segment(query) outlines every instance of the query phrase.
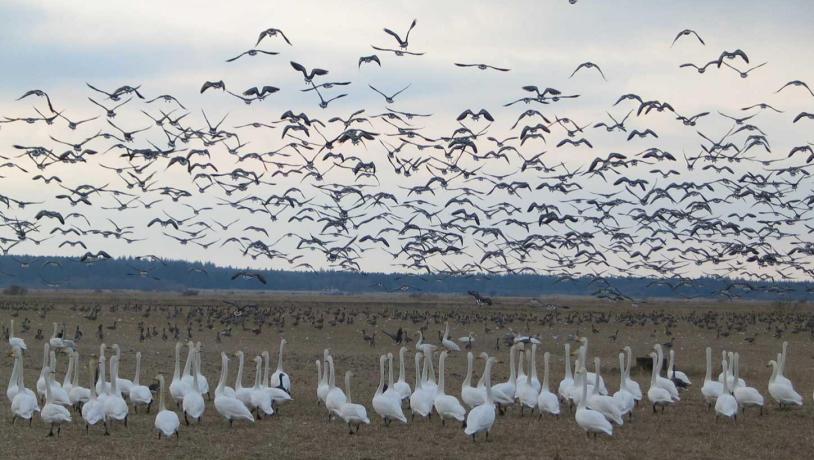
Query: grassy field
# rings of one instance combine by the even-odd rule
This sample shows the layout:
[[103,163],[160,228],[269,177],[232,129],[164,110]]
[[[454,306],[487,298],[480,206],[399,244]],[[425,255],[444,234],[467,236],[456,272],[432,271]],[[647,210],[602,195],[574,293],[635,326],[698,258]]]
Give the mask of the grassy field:
[[[237,423],[231,430],[209,401],[202,425],[182,426],[180,441],[155,439],[152,414],[131,414],[128,428],[116,424],[107,438],[98,427],[86,434],[79,413],[58,438],[47,438],[48,427],[36,416],[32,426],[18,423],[11,427],[8,400],[0,404],[0,446],[4,458],[195,458],[495,458],[509,456],[517,458],[720,458],[810,458],[814,440],[814,412],[811,399],[814,388],[814,341],[810,332],[791,325],[805,323],[814,312],[811,304],[652,301],[636,305],[599,302],[593,299],[563,298],[532,299],[502,298],[489,308],[474,305],[469,297],[417,296],[325,296],[313,294],[202,293],[196,296],[139,293],[35,292],[24,296],[0,297],[0,320],[6,327],[13,316],[16,321],[15,334],[26,339],[29,349],[25,357],[26,386],[33,388],[41,367],[41,345],[51,334],[52,322],[64,323],[69,339],[78,325],[83,334],[79,344],[82,362],[80,383],[87,387],[87,359],[98,350],[97,328],[101,325],[105,344],[118,343],[122,348],[121,377],[133,378],[136,350],[143,353],[141,382],[150,382],[158,372],[172,378],[174,337],[162,338],[171,325],[178,325],[182,341],[190,330],[193,340],[204,342],[203,370],[214,392],[220,365],[219,351],[243,350],[249,359],[264,350],[270,350],[274,367],[280,338],[286,337],[285,370],[292,375],[294,400],[282,406],[278,415],[251,424]],[[613,438],[588,439],[565,407],[561,419],[520,416],[517,408],[498,418],[488,442],[473,443],[456,423],[442,427],[439,418],[385,427],[370,405],[378,380],[378,355],[399,349],[382,331],[395,332],[400,326],[410,333],[407,379],[413,385],[412,356],[417,328],[424,327],[427,339],[435,344],[447,318],[456,338],[472,332],[476,340],[473,352],[485,351],[500,358],[492,382],[504,381],[508,375],[508,348],[495,342],[509,330],[540,335],[543,344],[538,355],[538,370],[542,380],[542,351],[552,352],[552,389],[563,377],[563,345],[571,334],[590,338],[589,356],[601,357],[604,377],[611,392],[618,388],[618,350],[630,344],[636,356],[646,356],[653,344],[674,341],[678,365],[693,381],[693,386],[682,394],[682,401],[658,416],[644,403],[635,410],[633,421],[615,429]],[[706,345],[713,347],[714,362],[719,361],[721,348],[741,353],[741,377],[764,394],[768,411],[762,416],[750,411],[734,422],[718,420],[706,409],[700,397]],[[331,348],[339,376],[349,369],[354,371],[354,401],[365,404],[372,423],[349,437],[345,424],[326,421],[324,408],[316,404],[316,371],[314,362],[326,347]],[[770,372],[766,365],[780,350],[783,339],[790,343],[786,374],[806,400],[803,409],[779,410],[766,390]],[[231,335],[216,339],[223,315],[235,310],[223,300],[241,305],[256,303],[265,314],[261,331],[254,320],[233,327]],[[459,397],[466,361],[463,353],[448,358],[446,391]],[[4,353],[0,359],[0,378],[7,383],[13,360]],[[650,373],[634,368],[632,374],[646,393]],[[140,341],[138,323],[158,334]],[[61,355],[57,377],[61,382],[68,359]],[[373,348],[363,340],[362,329],[377,339]],[[230,361],[229,384],[233,386],[237,360]],[[244,372],[244,386],[253,383],[254,369]],[[29,328],[23,332],[20,325],[27,317]],[[34,339],[39,328],[45,338]],[[98,307],[96,319],[88,313]]]

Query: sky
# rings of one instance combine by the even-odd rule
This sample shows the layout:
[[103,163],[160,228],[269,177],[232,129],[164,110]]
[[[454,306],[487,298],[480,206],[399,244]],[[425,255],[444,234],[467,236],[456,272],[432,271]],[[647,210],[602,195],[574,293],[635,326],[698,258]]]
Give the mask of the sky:
[[[434,117],[414,121],[429,135],[447,134],[456,128],[455,117],[465,109],[487,108],[498,120],[488,129],[491,135],[504,138],[524,106],[502,107],[506,102],[527,95],[519,88],[527,84],[556,88],[580,98],[544,109],[547,114],[570,118],[582,125],[607,120],[606,111],[621,117],[633,106],[611,107],[621,94],[632,93],[672,103],[682,115],[712,111],[698,130],[720,137],[731,124],[715,112],[734,114],[742,107],[764,101],[783,108],[784,114],[758,117],[772,144],[771,158],[782,158],[791,146],[814,141],[809,126],[789,122],[796,112],[814,109],[814,99],[798,88],[774,94],[785,82],[797,79],[814,83],[814,60],[809,48],[814,41],[814,3],[805,1],[615,1],[585,0],[492,2],[482,1],[203,2],[197,1],[0,1],[0,61],[4,65],[0,86],[0,117],[31,116],[34,99],[15,101],[25,90],[41,88],[72,118],[88,118],[100,113],[86,98],[95,94],[84,83],[107,89],[137,84],[148,97],[171,92],[189,108],[189,123],[203,124],[201,109],[217,120],[228,113],[227,126],[258,120],[275,120],[287,109],[325,118],[365,108],[368,114],[381,113],[387,105],[403,111],[432,113]],[[153,228],[138,233],[147,240],[129,246],[97,237],[92,246],[117,255],[159,253],[192,260],[207,260],[222,264],[286,268],[282,261],[251,260],[233,248],[180,247]],[[17,155],[11,144],[35,145],[50,142],[48,136],[73,140],[106,126],[101,119],[91,130],[71,132],[63,126],[16,123],[0,124],[0,154]],[[655,115],[630,121],[633,127],[658,131],[659,146],[675,153],[699,151],[699,135],[667,116]],[[595,149],[559,149],[548,156],[576,168],[612,151],[635,153],[652,145],[591,131]],[[330,94],[349,93],[323,110],[317,106],[314,93],[302,93],[303,80],[287,63],[292,60],[330,71],[329,79],[353,83]],[[53,203],[54,188],[31,180],[31,173],[3,167],[0,194],[46,201],[52,208],[70,211],[64,203]],[[683,63],[705,63],[726,50],[746,50],[753,64],[769,62],[745,79],[726,69],[700,74],[678,66]],[[248,108],[234,97],[215,92],[198,93],[202,82],[221,79],[237,91],[251,86],[274,85],[282,91]],[[121,184],[112,172],[93,166],[59,165],[47,169],[68,183]],[[403,34],[414,17],[418,23],[410,38],[410,50],[426,52],[423,56],[397,57],[372,50],[371,45],[391,47],[395,42],[381,30],[385,26]],[[275,56],[246,57],[229,64],[225,60],[253,47],[261,30],[271,27],[282,28],[293,47],[272,36],[259,47],[281,53]],[[117,223],[137,224],[156,215],[156,211],[141,209],[112,214],[93,207],[83,210],[94,223],[112,216]],[[307,231],[303,225],[245,215],[241,224],[266,226],[272,235]],[[388,255],[375,248],[364,255],[363,269],[397,271]],[[27,243],[11,252],[41,254],[83,253],[81,249],[58,249],[56,239],[38,246]],[[263,150],[282,143],[278,131],[246,134],[250,149]],[[116,124],[134,129],[148,125],[139,105],[115,120]],[[161,172],[162,184],[177,183],[189,188],[189,177],[180,169]],[[479,62],[512,69],[507,73],[454,67],[453,62]],[[368,83],[389,93],[411,85],[391,106],[369,89]],[[354,151],[362,157],[386,164],[380,145]],[[586,60],[599,64],[608,81],[586,69],[569,78],[576,66]],[[674,36],[685,27],[698,31],[707,46],[685,36],[671,47]],[[381,173],[387,188],[419,182]],[[357,65],[359,57],[377,53],[383,66]],[[211,217],[224,222],[232,220],[232,211],[218,206]],[[219,196],[197,196],[194,206],[217,205]],[[299,179],[276,180],[275,192],[297,184]],[[163,202],[162,209],[177,217],[185,208]],[[488,169],[496,174],[514,169],[494,161]],[[602,191],[602,182],[585,180],[586,190]],[[139,140],[161,140],[161,133],[152,130]],[[695,171],[687,180],[710,178],[712,173]],[[539,144],[525,152],[553,150],[553,145]],[[434,201],[442,203],[455,194],[444,190]],[[537,192],[523,199],[558,200]],[[337,170],[335,176],[347,182],[354,176]],[[113,165],[117,159],[108,155],[97,161]],[[508,197],[495,195],[486,201],[500,202]],[[314,266],[330,266],[315,256]],[[223,152],[216,154],[216,161],[228,161]]]

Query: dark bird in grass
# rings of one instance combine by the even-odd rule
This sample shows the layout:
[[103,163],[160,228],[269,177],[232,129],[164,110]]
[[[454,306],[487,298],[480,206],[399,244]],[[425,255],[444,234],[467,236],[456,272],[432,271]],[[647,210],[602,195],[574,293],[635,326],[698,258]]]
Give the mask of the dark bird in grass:
[[211,88],[223,90],[225,91],[226,87],[224,82],[222,80],[218,81],[206,81],[202,86],[200,90],[201,94],[205,92],[207,89]]
[[383,31],[388,34],[395,38],[399,45],[400,49],[406,49],[409,44],[409,36],[411,32],[418,22],[415,18],[411,24],[403,40],[400,35],[391,30],[387,28],[384,28]]
[[685,37],[692,35],[703,45],[705,45],[704,40],[700,37],[698,33],[693,30],[689,29],[684,29],[676,35],[671,45],[671,48],[680,38]]
[[304,66],[294,61],[290,61],[291,66],[297,71],[301,72],[304,78],[304,82],[307,84],[311,83],[314,77],[327,75],[328,71],[323,69],[317,68],[313,68],[309,73]]
[[604,81],[608,81],[600,67],[595,64],[591,62],[585,62],[580,64],[579,64],[569,77],[570,78],[574,76],[579,70],[583,69],[595,69],[599,72],[602,77]]
[[226,60],[226,62],[233,62],[246,55],[251,56],[255,56],[259,53],[270,55],[277,55],[280,53],[275,52],[256,49],[250,49],[232,58]]
[[241,271],[234,274],[231,278],[231,280],[235,280],[239,278],[248,280],[250,279],[254,279],[265,285],[267,282],[265,278],[260,273],[245,271]]
[[381,62],[378,56],[374,54],[374,55],[360,57],[358,63],[358,67],[360,68],[363,63],[371,63],[375,62],[376,63],[381,67]]
[[512,69],[506,68],[502,68],[486,64],[472,64],[458,63],[454,63],[455,66],[462,67],[475,67],[481,70],[491,69],[503,72],[507,72]]
[[18,101],[32,95],[43,97],[46,99],[49,109],[52,113],[56,113],[53,107],[48,94],[43,91],[38,89],[33,89],[35,90],[30,90],[26,92],[16,100]]
[[267,37],[273,37],[279,34],[287,44],[292,45],[291,43],[282,30],[275,28],[270,28],[262,31],[259,35],[257,42],[255,46],[259,45],[261,41]]
[[376,88],[369,84],[368,86],[373,90],[379,94],[384,97],[385,101],[388,103],[394,103],[394,98],[400,94],[404,91],[408,89],[411,85],[409,83],[407,86],[393,94],[388,96]]
[[813,97],[814,93],[805,82],[799,80],[795,80],[787,83],[775,92],[775,94],[778,93],[787,87],[792,86],[805,88]]

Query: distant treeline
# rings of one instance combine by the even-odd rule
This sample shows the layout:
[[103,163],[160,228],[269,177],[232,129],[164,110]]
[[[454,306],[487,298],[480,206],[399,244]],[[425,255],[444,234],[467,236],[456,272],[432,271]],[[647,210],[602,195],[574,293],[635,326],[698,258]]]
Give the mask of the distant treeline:
[[32,289],[124,289],[152,291],[177,291],[203,289],[219,289],[301,291],[340,293],[402,292],[409,293],[464,293],[477,290],[483,296],[533,296],[560,295],[601,296],[608,291],[632,298],[735,298],[759,300],[807,300],[814,295],[814,282],[767,282],[704,278],[688,280],[613,277],[600,280],[589,277],[566,279],[550,276],[520,274],[453,276],[441,274],[365,273],[335,271],[305,271],[251,270],[262,274],[268,284],[263,284],[255,280],[231,279],[238,268],[177,260],[147,261],[130,258],[112,259],[91,264],[80,263],[77,258],[30,256],[0,256],[0,287],[16,286]]

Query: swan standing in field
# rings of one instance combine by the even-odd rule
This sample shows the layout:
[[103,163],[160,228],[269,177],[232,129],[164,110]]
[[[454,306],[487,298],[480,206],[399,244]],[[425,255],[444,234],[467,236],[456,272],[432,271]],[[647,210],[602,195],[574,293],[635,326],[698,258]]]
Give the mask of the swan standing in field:
[[39,377],[36,383],[36,389],[37,393],[41,398],[45,396],[46,384],[48,380],[47,379],[46,370],[49,366],[49,352],[50,346],[48,342],[43,343],[43,356],[42,365]]
[[84,421],[85,421],[86,433],[88,432],[90,427],[102,422],[104,426],[106,435],[109,435],[107,424],[105,418],[105,410],[102,402],[97,398],[94,381],[94,372],[97,368],[98,363],[94,363],[92,359],[89,363],[90,380],[91,384],[89,390],[89,399],[82,405],[81,414]]
[[681,371],[677,371],[674,369],[675,361],[675,351],[672,349],[670,349],[669,354],[669,360],[667,374],[667,378],[675,382],[679,382],[679,385],[685,387],[689,386],[692,384],[690,380],[685,373]]
[[15,337],[14,332],[14,319],[11,319],[10,322],[9,333],[9,337],[8,342],[12,349],[16,348],[26,352],[27,348],[24,339],[19,337]]
[[633,411],[636,402],[634,397],[625,387],[626,370],[625,363],[625,353],[621,352],[618,354],[620,374],[620,386],[618,391],[612,396],[618,407],[622,416],[626,414],[629,416],[629,420],[631,420],[633,415]]
[[215,390],[214,401],[215,410],[228,421],[231,428],[234,420],[245,420],[250,422],[254,422],[254,418],[248,408],[239,400],[234,395],[234,391],[230,394],[225,390],[226,386],[226,380],[228,373],[228,357],[223,351],[221,354],[221,372],[218,384]]
[[772,367],[772,374],[770,378],[768,387],[769,393],[778,404],[780,408],[787,406],[803,406],[803,401],[801,395],[796,392],[791,385],[782,382],[777,380],[779,372],[779,366],[777,362],[773,360],[771,360],[768,365]]
[[202,348],[202,344],[199,340],[196,345],[195,360],[194,373],[195,371],[197,375],[199,392],[203,395],[206,395],[209,399],[209,388],[208,381],[204,374],[201,372],[202,367],[201,354]]
[[279,404],[288,401],[292,399],[289,393],[280,387],[274,387],[270,385],[270,355],[268,351],[263,351],[262,355],[264,363],[264,369],[263,378],[261,382],[261,388],[268,393],[273,410]]
[[243,387],[242,380],[243,382],[244,360],[244,355],[243,351],[239,350],[235,354],[238,359],[238,371],[236,377],[234,389],[236,398],[242,402],[247,407],[251,409],[251,405],[252,387]]
[[95,386],[97,397],[98,399],[102,400],[106,397],[110,387],[110,383],[106,381],[104,369],[106,365],[106,360],[105,353],[107,346],[103,343],[101,343],[99,349],[100,353],[99,355],[99,359],[101,362],[100,370]]
[[290,396],[292,384],[290,377],[283,369],[283,360],[284,348],[287,342],[283,337],[280,342],[280,348],[278,354],[278,359],[276,371],[272,375],[270,385],[274,387],[284,389]]
[[393,357],[392,353],[387,353],[388,373],[388,380],[387,384],[385,388],[384,395],[400,402],[401,402],[401,395],[394,387],[393,364]]
[[[70,406],[71,404],[70,399],[66,391],[62,388],[60,384],[55,381],[53,377],[49,378],[44,372],[43,368],[43,375],[40,376],[47,382],[49,382],[47,386],[50,386],[52,402],[65,406]],[[55,353],[52,349],[50,352],[50,364],[47,368],[51,370],[52,374],[55,374],[53,369],[56,369],[56,360]]]
[[653,362],[651,376],[650,387],[647,393],[647,397],[652,406],[653,411],[655,414],[657,406],[661,406],[663,414],[665,406],[673,404],[674,400],[668,390],[658,384],[658,366],[659,362],[657,352],[651,352],[650,355]]
[[[130,390],[133,384],[131,380],[124,378],[118,377],[117,373],[116,383],[121,394],[125,396],[129,396]],[[121,363],[121,350],[118,344],[113,344],[112,348],[116,354],[114,355],[117,359],[117,363]]]
[[[581,345],[578,351],[580,361],[584,368],[586,363],[588,363],[587,357],[588,355],[588,341],[587,337],[579,337],[578,340]],[[608,393],[604,380],[600,375],[599,382],[599,393],[603,395],[607,395]],[[588,372],[586,368],[587,376],[587,380],[591,386],[596,379],[594,373]]]
[[560,413],[560,402],[558,398],[554,393],[550,392],[549,385],[549,364],[550,356],[549,352],[545,352],[543,356],[544,366],[543,380],[541,386],[541,390],[537,399],[537,405],[539,413],[539,418],[542,418],[543,414],[546,413],[559,417]]
[[787,360],[787,356],[788,342],[784,341],[782,344],[782,350],[777,362],[779,367],[778,370],[778,374],[775,380],[778,383],[785,384],[793,387],[792,382],[785,375],[786,364]]
[[529,361],[529,372],[531,379],[531,384],[534,388],[536,393],[539,393],[541,390],[541,383],[538,376],[536,365],[536,356],[538,345],[539,344],[533,343],[530,355]]
[[52,349],[57,350],[69,349],[70,350],[75,350],[75,345],[74,341],[65,339],[61,337],[59,337],[57,333],[58,325],[56,322],[53,322],[53,332],[52,336],[49,340],[49,344]]
[[381,355],[379,360],[380,362],[380,380],[372,401],[373,408],[377,414],[383,418],[385,426],[389,426],[391,420],[397,420],[403,423],[407,423],[407,420],[402,411],[400,402],[400,398],[395,398],[385,394],[384,389],[385,362],[387,359],[387,355]]
[[474,356],[472,352],[467,352],[467,368],[466,375],[461,387],[461,400],[471,409],[485,402],[485,392],[482,387],[480,388],[472,386],[471,382],[473,370]]
[[712,380],[712,351],[710,347],[706,347],[705,354],[706,352],[706,373],[701,391],[708,410],[712,407],[717,399],[723,393],[723,385],[720,381]]
[[666,390],[674,401],[680,401],[680,398],[677,387],[673,381],[667,378],[661,377],[660,373],[663,366],[663,361],[664,359],[662,347],[659,343],[653,346],[655,347],[657,358],[656,367],[653,368],[656,372],[656,384],[660,387]]
[[562,400],[567,401],[571,392],[571,389],[574,385],[574,380],[571,368],[571,363],[570,359],[571,357],[570,344],[566,343],[564,347],[565,349],[565,375],[559,384],[558,390],[558,394]]
[[491,357],[486,360],[484,375],[484,386],[486,395],[486,399],[483,404],[477,406],[470,411],[466,419],[466,425],[464,432],[466,435],[471,436],[474,443],[478,433],[485,432],[486,440],[495,422],[496,412],[495,404],[492,398],[491,375],[491,370],[497,358]]
[[175,364],[173,376],[169,388],[170,395],[177,407],[180,407],[182,401],[187,387],[187,385],[183,383],[181,376],[180,365],[180,354],[182,346],[183,346],[181,342],[176,342],[175,349]]
[[[73,351],[74,359],[74,365],[73,380],[69,394],[69,399],[73,407],[78,410],[78,408],[89,400],[91,392],[89,388],[82,387],[79,383],[79,364],[80,360],[78,351]],[[93,377],[93,370],[91,376],[91,386],[94,386]],[[91,365],[94,365],[91,360]]]
[[460,351],[460,347],[454,341],[449,338],[450,332],[449,323],[447,320],[445,323],[445,331],[441,341],[442,345],[446,350],[451,351],[456,351],[454,352]]
[[329,390],[326,396],[325,405],[328,411],[328,415],[329,419],[339,415],[339,410],[343,404],[347,403],[347,397],[343,391],[335,385],[335,369],[332,356],[327,356],[329,372]]
[[595,373],[595,378],[594,382],[593,393],[588,396],[587,407],[594,410],[598,411],[610,421],[620,426],[623,425],[623,414],[617,402],[612,396],[602,395],[599,392],[600,366],[600,357],[594,357]]
[[629,377],[632,365],[632,350],[630,346],[625,346],[624,349],[626,356],[626,361],[627,361],[625,369],[624,386],[625,390],[629,392],[633,397],[637,404],[642,399],[643,395],[639,383]]
[[163,375],[159,374],[156,378],[159,382],[159,404],[158,411],[156,415],[154,423],[157,433],[158,439],[161,439],[162,434],[168,438],[175,434],[177,440],[180,436],[179,432],[180,422],[178,415],[173,411],[167,410],[165,403],[165,384]]
[[[15,381],[13,395],[10,399],[13,425],[16,418],[21,418],[29,421],[29,426],[33,418],[33,414],[40,411],[39,405],[35,393],[25,387],[24,380],[24,366],[21,347],[13,348],[15,357],[11,379]],[[9,390],[13,387],[10,383]],[[7,392],[7,397],[10,393],[11,392]]]
[[414,358],[415,359],[416,375],[414,390],[409,399],[410,407],[412,413],[411,417],[413,420],[416,414],[425,418],[430,416],[433,408],[434,397],[433,393],[424,388],[421,375],[421,360],[423,356],[423,353],[417,352]]
[[515,365],[517,345],[512,345],[509,350],[510,374],[509,378],[506,382],[498,383],[491,387],[491,398],[497,405],[498,409],[502,411],[502,406],[511,406],[514,402],[516,394],[516,370]]
[[[760,415],[763,415],[764,398],[756,388],[745,386],[739,386],[734,389],[733,394],[742,412],[745,412],[746,407],[759,407]],[[734,381],[737,381],[739,377],[739,353],[735,353],[734,358]]]
[[588,399],[587,386],[588,377],[586,368],[582,367],[577,371],[580,376],[581,388],[581,396],[578,403],[575,418],[578,425],[589,435],[593,433],[595,437],[600,433],[604,433],[610,436],[613,436],[613,428],[611,424],[601,412],[589,408],[587,402]]
[[[195,351],[196,348],[194,342],[188,340],[187,345],[188,351],[187,356],[182,374],[180,378],[180,381],[183,386],[181,387],[184,394],[188,391],[192,385],[194,379],[192,370]],[[172,384],[171,386],[171,392],[172,390]]]
[[348,424],[350,434],[354,434],[353,425],[354,423],[356,426],[356,432],[358,432],[361,424],[370,424],[366,409],[363,405],[353,403],[351,396],[351,387],[350,382],[353,374],[349,369],[345,375],[345,383],[347,400],[339,409],[338,414],[340,418]]
[[410,386],[405,379],[406,375],[405,370],[405,356],[407,352],[407,348],[402,346],[399,351],[399,372],[398,379],[393,386],[400,396],[402,401],[408,400],[412,392]]
[[63,406],[54,402],[52,398],[52,387],[54,372],[48,367],[44,369],[46,378],[45,395],[45,403],[40,411],[40,416],[42,420],[50,425],[50,430],[48,436],[54,436],[53,430],[56,425],[58,437],[61,432],[61,425],[64,423],[70,423],[72,419],[68,410]]
[[329,371],[328,368],[327,359],[329,355],[329,350],[324,348],[323,355],[323,361],[317,360],[316,361],[318,376],[317,394],[318,404],[320,400],[324,405],[327,394],[330,389],[328,382]]
[[[516,388],[516,396],[520,403],[520,414],[523,416],[525,408],[530,408],[532,414],[537,406],[538,392],[533,386],[531,372],[529,372],[520,383],[519,381]],[[521,350],[521,361],[523,354]]]
[[[192,373],[193,383],[187,387],[183,397],[182,406],[185,423],[189,426],[189,416],[201,423],[205,408],[205,403],[199,387],[197,368]],[[193,355],[193,362],[198,362]],[[192,349],[192,345],[190,341],[190,346]]]
[[435,345],[427,344],[422,345],[424,361],[422,380],[422,387],[434,397],[437,391],[437,386],[433,364],[433,356],[434,352],[437,348]]
[[[734,379],[733,368],[730,364],[732,360],[733,353],[722,349],[722,372],[718,376],[718,380],[723,386],[724,380],[724,375],[728,372],[727,378],[731,383]],[[742,386],[746,386],[744,379],[740,379],[736,382],[734,382],[733,387]]]
[[256,356],[254,360],[256,364],[256,368],[255,383],[251,390],[250,404],[248,406],[250,410],[254,409],[258,419],[262,419],[262,414],[269,415],[273,415],[274,411],[271,405],[271,396],[262,386],[262,357]]
[[121,395],[121,391],[118,386],[118,381],[119,359],[115,355],[110,358],[111,385],[108,394],[103,403],[106,420],[112,421],[114,420],[123,422],[125,427],[127,427],[128,421],[128,408],[127,404]]
[[466,410],[461,404],[455,396],[445,394],[445,363],[448,351],[444,351],[440,353],[439,362],[439,378],[438,391],[434,399],[434,407],[442,421],[443,426],[447,418],[451,418],[463,423],[466,416]]
[[134,413],[137,413],[137,406],[146,406],[148,414],[150,412],[152,401],[152,393],[148,387],[140,384],[141,352],[136,352],[136,368],[133,382],[129,392],[129,399],[133,405]]
[[737,419],[738,403],[736,399],[732,394],[732,387],[730,383],[730,376],[731,372],[729,368],[732,365],[731,360],[728,366],[726,362],[722,363],[725,368],[723,387],[723,392],[718,397],[715,404],[716,420],[720,416]]

